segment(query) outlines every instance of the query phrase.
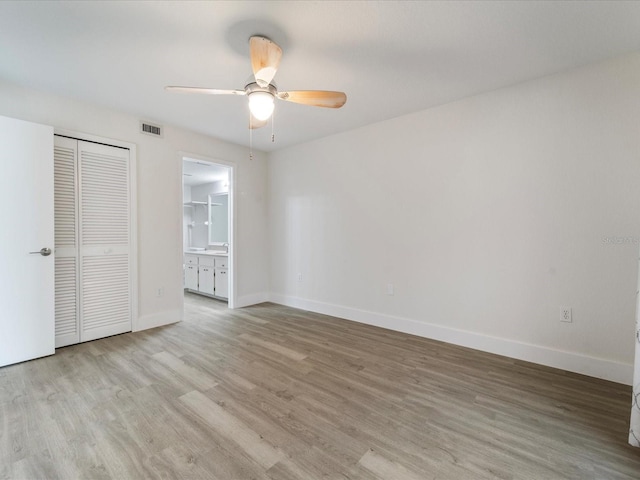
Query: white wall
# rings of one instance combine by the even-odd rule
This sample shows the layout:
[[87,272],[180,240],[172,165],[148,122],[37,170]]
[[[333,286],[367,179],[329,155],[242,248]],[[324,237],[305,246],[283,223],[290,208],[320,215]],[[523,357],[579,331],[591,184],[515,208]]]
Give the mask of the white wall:
[[[140,118],[105,108],[0,82],[0,114],[66,129],[131,142],[137,144],[138,162],[137,167],[138,211],[139,323],[141,329],[179,320],[182,316],[182,227],[181,223],[182,203],[181,191],[182,173],[182,157],[179,152],[236,163],[236,215],[237,227],[236,244],[238,305],[246,304],[264,297],[268,283],[265,238],[267,234],[266,201],[266,154],[254,151],[253,162],[248,159],[248,149],[205,136],[166,125],[163,139],[138,133]],[[159,288],[164,288],[164,295],[157,298],[156,293]]]
[[[640,206],[640,54],[514,86],[272,153],[269,158],[270,286],[274,301],[400,330],[627,383],[631,382]],[[559,323],[561,306],[573,307],[574,324]],[[624,244],[605,243],[603,237],[635,237]],[[385,295],[388,282],[395,286],[395,296]]]
[[[183,207],[183,246],[185,251],[190,246],[191,240],[190,238],[191,236],[188,225],[192,222],[193,218],[193,207]],[[187,185],[183,185],[183,202],[186,203],[191,202],[192,197],[191,192],[191,186]]]

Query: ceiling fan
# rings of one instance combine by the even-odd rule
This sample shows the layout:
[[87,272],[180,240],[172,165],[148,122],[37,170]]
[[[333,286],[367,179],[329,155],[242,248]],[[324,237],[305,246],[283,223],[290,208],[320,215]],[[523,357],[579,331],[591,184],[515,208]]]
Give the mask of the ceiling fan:
[[250,128],[254,129],[264,126],[273,113],[275,98],[286,101],[314,106],[330,108],[341,108],[346,102],[346,94],[342,92],[310,90],[279,92],[273,81],[282,56],[282,50],[276,43],[265,37],[256,35],[251,37],[249,41],[251,63],[253,72],[253,77],[242,90],[229,90],[208,88],[177,86],[165,86],[166,91],[215,95],[232,95],[247,96],[250,110]]

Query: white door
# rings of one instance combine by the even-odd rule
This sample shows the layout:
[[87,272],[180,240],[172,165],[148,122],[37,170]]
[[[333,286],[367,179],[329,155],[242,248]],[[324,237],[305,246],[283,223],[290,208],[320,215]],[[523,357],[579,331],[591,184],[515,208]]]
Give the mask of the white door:
[[53,127],[46,126],[0,116],[0,155],[2,172],[0,178],[0,277],[0,366],[11,364],[48,355],[54,354],[54,254],[46,254],[54,249],[54,210]]
[[132,323],[131,244],[130,214],[131,196],[130,156],[128,149],[78,141],[79,183],[79,210],[80,316],[80,341],[86,341],[131,331]]
[[131,205],[131,171],[130,153],[128,149],[56,136],[54,150],[55,192],[55,241],[56,245],[55,280],[56,318],[55,322],[56,348],[130,331],[132,326],[131,237],[130,213]]

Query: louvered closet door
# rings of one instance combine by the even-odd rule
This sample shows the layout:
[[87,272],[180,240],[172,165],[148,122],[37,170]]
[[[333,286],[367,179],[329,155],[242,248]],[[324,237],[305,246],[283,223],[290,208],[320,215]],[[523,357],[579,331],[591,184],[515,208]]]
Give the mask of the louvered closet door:
[[77,204],[76,168],[77,164],[77,140],[54,136],[54,196],[55,218],[55,347],[57,348],[79,342],[78,281]]
[[130,331],[132,326],[130,264],[130,199],[129,150],[86,142],[78,141],[79,160],[80,210],[80,339],[85,341]]

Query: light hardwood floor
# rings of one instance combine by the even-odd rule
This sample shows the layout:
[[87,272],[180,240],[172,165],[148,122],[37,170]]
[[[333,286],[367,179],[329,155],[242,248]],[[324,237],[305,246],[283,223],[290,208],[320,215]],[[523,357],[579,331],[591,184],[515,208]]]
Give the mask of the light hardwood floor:
[[626,445],[630,399],[629,387],[330,317],[269,304],[232,311],[214,300],[187,294],[185,322],[134,334],[126,334],[58,350],[54,356],[0,369],[0,478],[53,479],[201,478],[229,480],[358,479],[406,480],[521,479],[640,479],[640,450]]

